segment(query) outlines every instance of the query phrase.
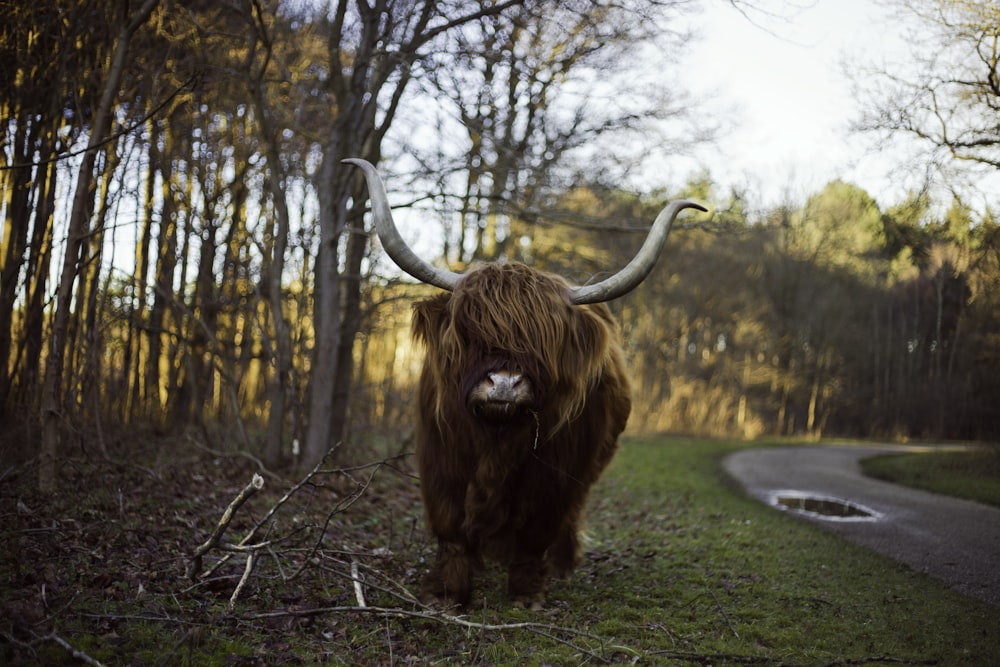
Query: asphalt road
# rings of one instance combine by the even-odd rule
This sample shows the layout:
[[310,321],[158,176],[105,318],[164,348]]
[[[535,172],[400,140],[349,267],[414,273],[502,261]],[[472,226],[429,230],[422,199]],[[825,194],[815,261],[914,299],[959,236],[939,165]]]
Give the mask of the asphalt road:
[[[746,450],[729,455],[724,462],[725,471],[742,484],[750,495],[777,508],[782,508],[777,499],[794,507],[786,509],[851,541],[887,555],[917,570],[942,580],[963,593],[1000,607],[1000,509],[964,500],[942,496],[868,478],[861,473],[858,461],[875,455],[920,450],[916,447],[887,445],[883,446],[832,445]],[[808,496],[847,503],[870,513],[869,517],[832,518],[803,510],[809,508],[827,510],[833,503],[818,505],[788,499]]]

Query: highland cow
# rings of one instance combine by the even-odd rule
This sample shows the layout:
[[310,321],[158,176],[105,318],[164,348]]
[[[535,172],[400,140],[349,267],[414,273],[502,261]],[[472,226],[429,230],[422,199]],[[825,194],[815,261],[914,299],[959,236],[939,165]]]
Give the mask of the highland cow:
[[366,176],[376,228],[387,254],[407,273],[446,292],[414,304],[413,336],[427,348],[419,382],[416,456],[427,525],[439,543],[436,560],[422,584],[425,599],[465,605],[470,600],[474,575],[486,558],[507,568],[509,594],[515,605],[539,609],[544,602],[548,577],[569,573],[581,558],[580,529],[588,492],[612,458],[631,409],[630,387],[617,326],[605,302],[623,295],[640,283],[651,270],[676,214],[685,207],[704,209],[691,201],[673,202],[660,213],[637,256],[620,272],[597,284],[575,287],[559,277],[516,263],[485,263],[462,275],[437,268],[415,255],[396,231],[382,181],[372,165],[362,160],[350,159]]

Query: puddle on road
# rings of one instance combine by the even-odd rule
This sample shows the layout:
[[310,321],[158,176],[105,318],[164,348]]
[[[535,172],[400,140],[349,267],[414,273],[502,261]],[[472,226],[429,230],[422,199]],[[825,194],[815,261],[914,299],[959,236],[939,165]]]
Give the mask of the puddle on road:
[[882,514],[863,505],[845,500],[798,491],[782,491],[771,494],[771,504],[779,509],[788,510],[818,519],[837,521],[874,521],[880,519]]

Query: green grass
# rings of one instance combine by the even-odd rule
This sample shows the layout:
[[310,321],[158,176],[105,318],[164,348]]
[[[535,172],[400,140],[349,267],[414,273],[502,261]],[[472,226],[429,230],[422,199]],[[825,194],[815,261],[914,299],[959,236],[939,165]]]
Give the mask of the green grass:
[[946,495],[968,499],[1000,507],[1000,447],[993,446],[963,451],[937,451],[929,450],[920,452],[879,456],[862,461],[862,468],[866,475],[887,481]]
[[[418,526],[421,512],[413,480],[387,473],[376,478],[358,503],[326,524],[326,538],[299,579],[283,580],[305,556],[294,542],[276,542],[273,553],[261,560],[234,613],[225,608],[242,567],[225,568],[217,580],[193,587],[182,577],[186,556],[201,542],[244,479],[244,472],[195,462],[200,485],[192,488],[186,463],[134,486],[101,470],[99,488],[116,490],[48,504],[24,496],[34,515],[18,514],[7,492],[0,537],[12,549],[0,563],[0,581],[17,585],[0,591],[0,664],[80,664],[44,635],[51,631],[104,664],[222,665],[264,664],[427,665],[579,665],[583,664],[808,666],[889,664],[994,665],[1000,645],[1000,609],[963,596],[888,559],[845,542],[807,522],[749,499],[720,473],[720,458],[747,445],[697,439],[629,439],[593,494],[589,514],[590,548],[580,568],[567,580],[553,582],[545,611],[513,610],[506,598],[503,572],[491,567],[482,577],[462,621],[424,616],[422,609],[376,589],[416,588],[435,550]],[[327,483],[311,489],[288,517],[279,518],[271,535],[276,541],[306,520],[322,519],[346,489]],[[368,585],[368,605],[404,609],[408,615],[356,610],[353,587],[342,571],[352,558],[359,560]],[[238,514],[260,516],[284,490],[269,479],[267,492]]]
[[712,664],[740,664],[743,659],[764,660],[763,664],[823,664],[885,656],[906,660],[934,660],[943,665],[994,664],[1000,641],[1000,610],[965,598],[885,558],[849,544],[811,525],[747,499],[719,475],[718,461],[735,446],[711,441],[646,439],[629,442],[597,494],[594,522],[604,546],[616,552],[609,562],[631,563],[608,577],[597,577],[597,583],[614,589],[611,595],[628,601],[617,624],[623,632],[634,621],[655,619],[663,631],[645,636],[646,652],[665,651],[683,665],[682,652],[730,656]]

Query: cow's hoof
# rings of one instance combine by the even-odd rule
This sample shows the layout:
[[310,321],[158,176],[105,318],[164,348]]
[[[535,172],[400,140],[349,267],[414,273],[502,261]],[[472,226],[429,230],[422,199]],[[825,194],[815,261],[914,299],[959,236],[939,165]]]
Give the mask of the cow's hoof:
[[517,609],[527,609],[533,611],[540,611],[544,609],[545,601],[545,597],[543,593],[539,593],[531,596],[521,595],[515,597],[512,602],[512,606]]
[[445,596],[441,596],[431,593],[424,593],[419,597],[420,603],[426,607],[439,611],[450,612],[456,612],[463,608],[463,604],[455,599]]

